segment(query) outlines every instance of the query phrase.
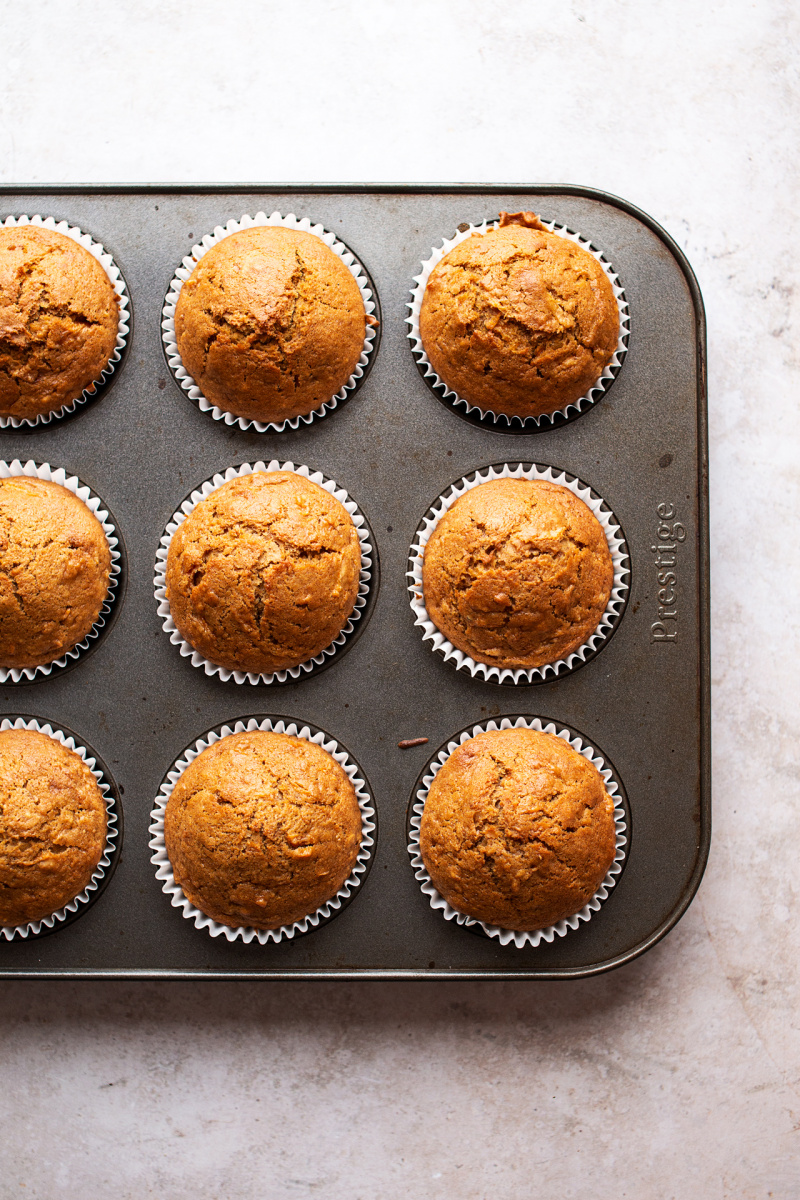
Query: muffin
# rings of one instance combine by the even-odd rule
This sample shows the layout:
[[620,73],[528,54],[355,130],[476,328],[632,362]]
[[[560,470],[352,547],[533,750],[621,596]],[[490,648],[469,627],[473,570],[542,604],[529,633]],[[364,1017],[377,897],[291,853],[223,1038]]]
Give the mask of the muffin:
[[268,226],[249,229],[226,237],[204,255],[182,288],[175,310],[175,335],[182,362],[208,401],[235,416],[259,421],[278,422],[312,412],[338,392],[354,372],[364,345],[367,319],[360,289],[348,267],[318,236],[297,230]]
[[43,919],[64,907],[86,888],[102,856],[106,838],[107,816],[104,798],[90,769],[77,754],[53,738],[35,731],[12,729],[0,732],[0,926],[16,926]]
[[31,419],[56,411],[80,397],[100,376],[114,352],[118,330],[119,304],[113,285],[96,257],[70,237],[46,228],[28,225],[0,228],[0,416]]
[[354,608],[358,592],[361,557],[359,537],[350,515],[338,500],[318,484],[292,472],[257,472],[230,480],[199,503],[172,536],[167,558],[166,589],[171,616],[182,637],[206,658],[226,669],[260,673],[289,669],[316,656],[340,634]]
[[8,668],[29,668],[53,662],[85,638],[97,619],[108,591],[111,563],[110,549],[103,527],[87,506],[64,486],[36,478],[17,476],[0,480],[0,666]]
[[581,910],[597,890],[615,858],[614,804],[596,767],[558,736],[522,728],[482,733],[457,748],[435,776],[426,799],[420,829],[420,853],[435,888],[453,908],[487,924],[518,931],[535,930],[551,925]]
[[165,845],[176,881],[194,906],[222,925],[273,929],[300,920],[332,898],[350,875],[357,860],[361,839],[361,815],[354,787],[343,768],[320,746],[301,738],[259,730],[226,736],[200,753],[180,776],[167,803],[165,814]]
[[501,214],[499,227],[466,238],[442,258],[428,278],[419,316],[420,338],[432,367],[447,386],[479,409],[522,419],[555,413],[587,393],[600,377],[615,353],[619,335],[619,310],[612,286],[600,263],[577,243],[548,231],[533,213]]
[[465,492],[440,519],[425,548],[422,574],[425,607],[432,621],[454,646],[478,662],[502,668],[529,669],[557,661],[578,648],[597,629],[613,587],[613,564],[603,527],[585,503],[567,488],[548,481],[504,478],[487,482]]

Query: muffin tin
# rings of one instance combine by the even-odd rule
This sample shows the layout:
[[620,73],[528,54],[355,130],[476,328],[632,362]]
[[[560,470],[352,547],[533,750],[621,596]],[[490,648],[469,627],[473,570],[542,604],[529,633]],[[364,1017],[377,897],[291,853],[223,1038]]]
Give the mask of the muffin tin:
[[[649,948],[672,927],[689,905],[703,873],[710,836],[707,472],[704,315],[696,280],[678,247],[651,219],[625,201],[578,186],[359,186],[3,188],[0,216],[28,212],[70,221],[103,243],[126,276],[134,318],[126,357],[95,400],[49,426],[0,430],[1,457],[50,463],[78,476],[109,504],[127,548],[127,594],[117,607],[115,626],[75,668],[32,683],[0,686],[0,715],[23,714],[65,725],[102,754],[124,809],[125,835],[115,873],[96,903],[57,933],[0,944],[0,977],[427,978],[575,978],[618,966]],[[171,908],[150,860],[149,818],[163,775],[184,747],[211,728],[255,715],[311,724],[345,745],[361,765],[377,808],[379,832],[369,875],[350,904],[321,928],[275,945],[212,939]],[[274,459],[308,465],[344,486],[370,522],[381,567],[381,589],[352,646],[323,672],[269,686],[224,682],[194,669],[162,631],[152,589],[154,555],[167,521],[189,491],[232,465]],[[415,880],[405,843],[409,806],[428,761],[464,727],[522,714],[575,729],[599,749],[623,784],[629,806],[629,850],[620,880],[592,920],[550,942],[518,949],[440,918]],[[431,500],[461,476],[500,463],[537,462],[579,477],[607,501],[623,527],[631,560],[630,599],[612,637],[580,671],[533,685],[499,685],[454,669],[419,638],[405,588],[409,546]],[[479,223],[503,210],[530,209],[591,239],[620,276],[629,306],[631,332],[626,358],[612,386],[592,408],[560,427],[520,430],[482,427],[441,403],[417,368],[407,336],[407,302],[422,260],[463,222]],[[368,375],[354,395],[323,420],[280,433],[260,433],[213,421],[178,387],[164,357],[160,315],[174,270],[208,229],[257,211],[291,213],[320,222],[345,242],[368,270],[382,310],[381,338]],[[401,751],[398,741],[421,737],[429,743]]]

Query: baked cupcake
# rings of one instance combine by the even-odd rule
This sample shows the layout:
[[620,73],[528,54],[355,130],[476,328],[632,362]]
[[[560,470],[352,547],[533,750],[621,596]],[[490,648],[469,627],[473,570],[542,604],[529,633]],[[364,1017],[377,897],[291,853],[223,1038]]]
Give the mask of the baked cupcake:
[[0,416],[32,419],[56,411],[80,397],[102,374],[115,350],[119,318],[119,303],[114,287],[99,261],[74,239],[44,227],[26,225],[0,228]]
[[293,668],[317,655],[340,634],[353,610],[358,593],[361,558],[360,542],[354,523],[343,505],[323,487],[291,471],[257,472],[230,480],[201,501],[172,535],[167,558],[166,591],[171,616],[183,639],[210,661],[229,670],[266,673]]
[[333,897],[354,869],[361,841],[361,815],[354,787],[343,769],[330,754],[313,742],[289,735],[257,730],[225,736],[198,755],[180,776],[166,805],[164,831],[166,849],[176,881],[193,905],[223,925],[273,929],[303,919]]
[[88,507],[67,488],[52,482],[22,475],[0,479],[0,667],[27,668],[44,665],[58,659],[86,637],[99,616],[108,591],[111,565],[110,547],[102,526]]
[[367,318],[359,286],[343,261],[316,235],[278,226],[258,226],[225,237],[204,255],[180,291],[175,312],[175,337],[182,362],[206,398],[221,409],[243,419],[278,422],[311,413],[333,397],[353,374],[364,346]]
[[22,729],[0,731],[0,926],[12,927],[40,920],[62,909],[86,888],[102,856],[106,839],[107,815],[104,797],[90,769],[76,753],[46,734]]
[[523,419],[555,413],[586,394],[600,377],[614,355],[619,336],[619,311],[612,285],[598,260],[574,241],[550,232],[533,213],[501,214],[498,226],[466,238],[445,255],[432,270],[424,293],[419,316],[420,337],[429,362],[447,387],[481,410]]
[[608,604],[613,584],[613,562],[603,527],[586,504],[566,487],[544,480],[502,478],[483,483],[465,492],[440,519],[425,547],[422,574],[425,607],[432,621],[455,647],[476,661],[501,668],[528,669],[559,661],[583,644],[596,629]]
[[462,744],[453,752],[434,777],[426,799],[420,825],[420,853],[435,888],[453,908],[487,924],[524,932],[544,928],[580,911],[597,890],[616,857],[614,804],[596,767],[558,736],[523,728],[482,733]]

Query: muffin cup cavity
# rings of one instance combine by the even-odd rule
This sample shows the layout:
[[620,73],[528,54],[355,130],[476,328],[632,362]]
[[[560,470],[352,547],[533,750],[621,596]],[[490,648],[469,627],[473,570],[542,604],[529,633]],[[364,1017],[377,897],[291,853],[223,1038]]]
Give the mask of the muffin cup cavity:
[[0,416],[0,429],[13,428],[36,427],[49,424],[71,414],[96,396],[98,389],[104,385],[115,372],[126,346],[131,325],[130,302],[126,282],[112,257],[99,242],[76,226],[72,226],[65,220],[57,221],[52,217],[43,218],[37,214],[31,217],[24,215],[18,217],[8,216],[0,224],[0,228],[13,228],[31,225],[50,230],[70,238],[89,252],[102,266],[113,287],[119,301],[119,312],[116,343],[111,357],[99,376],[71,401],[48,413],[40,414],[33,418],[23,418]]
[[61,485],[78,497],[90,510],[101,524],[109,545],[111,564],[107,594],[94,625],[84,639],[56,660],[34,667],[18,668],[0,667],[0,684],[23,684],[51,675],[54,670],[66,668],[88,650],[108,625],[112,610],[119,601],[122,566],[121,544],[116,529],[102,500],[75,476],[68,476],[63,468],[53,468],[49,463],[40,463],[30,460],[23,464],[16,458],[10,463],[0,460],[0,479],[24,476],[36,478]]
[[204,255],[213,247],[232,234],[256,227],[278,226],[311,234],[319,238],[345,263],[358,285],[367,316],[378,316],[376,299],[364,267],[344,243],[319,223],[312,223],[308,217],[297,218],[293,212],[283,215],[276,211],[268,216],[261,210],[254,217],[246,214],[238,221],[230,219],[225,226],[218,226],[193,247],[191,255],[184,257],[170,283],[162,311],[162,339],[167,362],[178,384],[198,405],[201,411],[210,413],[213,419],[244,430],[253,429],[260,433],[294,430],[334,411],[356,388],[365,375],[377,344],[380,325],[367,325],[362,351],[354,372],[338,392],[312,412],[278,422],[264,422],[237,416],[209,402],[183,364],[178,348],[175,332],[175,310],[182,287]]
[[[192,665],[203,669],[208,676],[217,675],[224,683],[233,680],[238,684],[281,684],[294,681],[324,666],[349,643],[359,621],[363,619],[367,605],[376,583],[377,560],[367,519],[344,489],[318,471],[313,472],[306,466],[272,460],[268,464],[262,461],[229,468],[223,474],[219,473],[196,488],[173,515],[160,540],[155,566],[154,589],[163,630],[179,648],[181,656],[190,658]],[[339,635],[316,656],[294,667],[270,673],[235,671],[221,666],[204,657],[183,638],[173,621],[167,598],[166,583],[167,558],[172,537],[178,528],[200,502],[230,480],[259,472],[269,473],[274,471],[291,472],[318,484],[336,498],[350,515],[359,538],[361,554],[358,592],[353,610]]]
[[[616,517],[604,500],[582,481],[545,465],[519,463],[514,465],[506,463],[485,468],[459,480],[437,498],[418,527],[410,550],[408,570],[410,602],[416,625],[422,629],[423,640],[459,670],[464,670],[489,682],[507,685],[529,685],[562,676],[581,666],[598,652],[616,629],[626,606],[630,585],[630,561],[624,534]],[[565,658],[533,668],[516,668],[493,666],[478,662],[452,644],[432,621],[425,605],[423,583],[423,562],[425,547],[442,517],[462,495],[473,488],[492,480],[505,478],[549,481],[567,488],[587,505],[599,522],[605,534],[613,564],[613,583],[608,603],[595,631],[585,642]]]
[[[323,731],[283,719],[251,717],[210,731],[199,738],[175,761],[164,778],[151,815],[150,834],[151,861],[156,867],[156,876],[162,883],[162,890],[170,897],[172,906],[182,909],[182,916],[213,937],[224,936],[228,942],[241,941],[247,944],[256,941],[262,946],[270,942],[278,943],[306,933],[337,915],[352,898],[364,880],[371,862],[377,826],[376,815],[369,789],[358,765],[336,741]],[[301,920],[275,929],[264,930],[246,926],[230,927],[213,920],[191,903],[175,880],[165,843],[164,822],[166,807],[175,785],[192,761],[209,746],[234,733],[252,732],[257,730],[285,734],[312,742],[330,754],[346,773],[355,790],[362,821],[361,843],[353,870],[334,896]]]
[[482,234],[498,226],[498,220],[487,220],[479,224],[463,223],[453,237],[444,240],[441,247],[432,249],[430,257],[423,261],[421,273],[414,277],[414,286],[408,306],[410,313],[406,320],[411,348],[424,379],[439,397],[462,415],[475,422],[507,432],[533,432],[550,429],[578,416],[593,406],[609,388],[619,372],[627,350],[630,331],[630,321],[628,303],[619,278],[600,250],[578,232],[552,221],[541,220],[541,224],[550,232],[573,241],[597,260],[611,283],[619,310],[620,328],[616,350],[611,360],[595,384],[580,398],[551,413],[528,417],[510,416],[474,405],[449,387],[433,368],[425,352],[420,333],[419,317],[424,295],[430,274],[440,261],[455,247],[473,234]]
[[[537,946],[543,941],[550,943],[557,937],[564,937],[569,930],[577,930],[581,922],[588,922],[607,897],[619,878],[626,858],[629,834],[624,795],[621,783],[613,769],[595,746],[580,734],[542,719],[520,716],[473,726],[463,731],[441,748],[424,769],[420,786],[416,791],[410,808],[407,846],[415,876],[434,910],[441,912],[445,920],[482,932],[505,946],[512,945],[518,949]],[[461,744],[482,733],[513,728],[529,729],[559,736],[597,768],[613,801],[616,836],[616,852],[614,860],[600,886],[584,907],[574,914],[548,927],[532,931],[515,931],[489,925],[452,908],[434,887],[422,858],[420,844],[420,826],[426,799],[435,776],[450,756]]]
[[0,937],[8,941],[40,936],[54,931],[77,916],[98,897],[99,891],[113,872],[121,842],[121,825],[114,791],[105,771],[101,769],[93,752],[76,741],[73,734],[51,723],[41,723],[35,718],[5,717],[0,724],[0,731],[15,729],[38,732],[52,738],[77,754],[87,766],[96,780],[105,801],[107,816],[106,840],[101,858],[85,888],[64,907],[44,918],[21,925],[0,927]]

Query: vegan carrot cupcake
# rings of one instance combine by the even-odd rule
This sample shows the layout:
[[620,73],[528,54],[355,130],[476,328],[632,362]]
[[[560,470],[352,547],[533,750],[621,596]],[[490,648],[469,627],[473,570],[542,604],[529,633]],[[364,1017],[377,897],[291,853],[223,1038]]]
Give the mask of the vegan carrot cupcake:
[[358,283],[344,261],[319,237],[304,230],[275,225],[257,225],[226,236],[203,255],[181,289],[174,315],[175,340],[182,363],[208,402],[233,416],[258,422],[279,423],[314,412],[338,393],[355,371],[364,348],[367,325],[376,323],[367,313]]
[[362,839],[362,819],[355,788],[342,766],[323,747],[301,737],[257,729],[225,736],[202,751],[184,770],[170,795],[164,815],[164,840],[174,879],[190,902],[214,921],[226,926],[272,930],[304,919],[337,894],[356,864]]
[[169,545],[166,566],[166,595],[172,620],[183,639],[210,662],[227,670],[256,673],[270,673],[293,668],[321,653],[344,630],[357,602],[361,564],[361,545],[355,524],[344,505],[323,487],[297,472],[257,471],[230,479],[201,500],[174,532]]
[[583,644],[598,627],[608,604],[614,581],[614,567],[604,529],[587,505],[568,488],[545,479],[496,478],[465,491],[443,515],[425,545],[422,574],[425,607],[430,620],[456,648],[477,662],[504,669],[531,669],[563,659]]
[[31,668],[55,661],[84,639],[97,621],[108,593],[111,570],[111,549],[102,525],[87,505],[66,486],[43,479],[22,474],[0,479],[0,668]]
[[121,307],[115,288],[98,259],[71,237],[43,226],[29,223],[0,227],[0,417],[32,420],[59,411],[99,380],[115,352]]
[[434,888],[453,909],[487,925],[515,931],[541,930],[579,912],[597,892],[616,857],[615,807],[598,769],[559,735],[518,727],[482,732],[458,745],[432,779],[422,812],[419,839],[421,857]]
[[85,889],[103,856],[107,829],[107,806],[94,775],[80,756],[56,739],[34,730],[14,728],[0,731],[0,926],[13,927],[39,921],[64,908]]
[[620,311],[612,284],[598,259],[576,241],[550,231],[534,213],[500,214],[499,224],[460,240],[430,271],[419,312],[419,336],[428,362],[447,388],[480,411],[527,420],[562,411],[587,393],[598,381],[614,356],[620,333]]

